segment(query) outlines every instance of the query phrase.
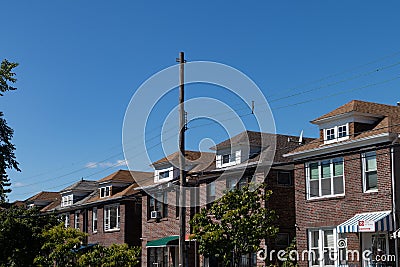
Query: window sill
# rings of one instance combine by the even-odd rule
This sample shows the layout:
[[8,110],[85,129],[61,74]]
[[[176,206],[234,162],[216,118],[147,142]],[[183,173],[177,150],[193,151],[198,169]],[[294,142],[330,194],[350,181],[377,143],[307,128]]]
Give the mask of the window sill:
[[92,231],[92,234],[97,234],[99,232],[97,231]]
[[162,221],[168,221],[168,218],[161,218],[159,219],[147,219],[147,223],[152,223]]
[[366,194],[371,194],[378,193],[378,189],[372,189],[374,190],[369,190],[362,192]]
[[119,227],[118,229],[114,229],[104,230],[105,233],[118,232],[120,231]]
[[326,196],[320,197],[316,197],[308,199],[305,201],[310,202],[325,201],[332,200],[343,199],[345,198],[345,194],[341,194],[343,195]]

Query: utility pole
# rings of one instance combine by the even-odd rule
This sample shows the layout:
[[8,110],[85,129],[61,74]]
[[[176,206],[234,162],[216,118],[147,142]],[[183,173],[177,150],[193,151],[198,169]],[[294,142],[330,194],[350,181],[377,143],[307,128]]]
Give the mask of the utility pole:
[[180,76],[179,111],[179,146],[180,154],[179,161],[180,177],[179,200],[179,217],[180,223],[179,246],[179,267],[186,267],[186,250],[185,246],[186,226],[186,194],[185,190],[186,184],[185,157],[185,136],[186,124],[185,120],[184,99],[184,66],[185,62],[184,56],[184,52],[180,52],[179,58],[177,60],[180,64]]

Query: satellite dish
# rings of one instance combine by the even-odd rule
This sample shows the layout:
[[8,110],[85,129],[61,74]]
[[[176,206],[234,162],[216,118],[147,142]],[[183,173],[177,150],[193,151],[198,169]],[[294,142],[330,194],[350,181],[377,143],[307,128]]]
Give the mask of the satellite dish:
[[303,134],[304,132],[305,131],[301,130],[300,136],[299,139],[298,143],[299,141],[299,145],[303,144]]

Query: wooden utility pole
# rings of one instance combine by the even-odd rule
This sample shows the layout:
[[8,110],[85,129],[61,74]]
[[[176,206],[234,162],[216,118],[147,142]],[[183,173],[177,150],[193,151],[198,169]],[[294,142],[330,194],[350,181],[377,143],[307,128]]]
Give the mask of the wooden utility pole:
[[186,249],[185,245],[186,227],[186,193],[185,189],[186,185],[185,157],[185,136],[186,124],[185,120],[184,99],[184,66],[185,62],[184,56],[184,52],[180,52],[179,58],[177,60],[180,64],[180,82],[179,105],[179,146],[180,154],[179,161],[180,177],[179,200],[179,217],[180,223],[179,246],[179,267],[186,267]]

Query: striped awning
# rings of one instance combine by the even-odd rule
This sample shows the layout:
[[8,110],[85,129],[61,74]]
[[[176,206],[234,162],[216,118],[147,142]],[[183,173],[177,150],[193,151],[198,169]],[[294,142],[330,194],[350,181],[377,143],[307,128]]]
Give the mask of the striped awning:
[[375,232],[382,231],[393,231],[391,211],[383,211],[379,212],[363,213],[357,214],[350,219],[341,224],[337,226],[337,232],[342,233],[359,232],[358,225],[358,221],[375,221]]

